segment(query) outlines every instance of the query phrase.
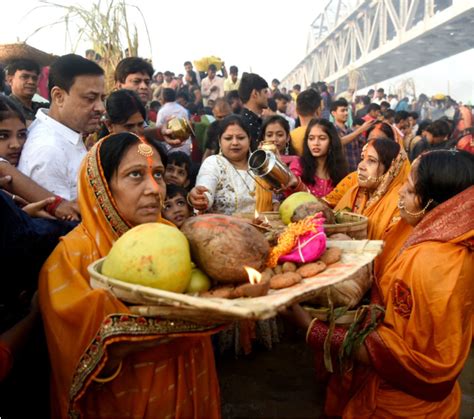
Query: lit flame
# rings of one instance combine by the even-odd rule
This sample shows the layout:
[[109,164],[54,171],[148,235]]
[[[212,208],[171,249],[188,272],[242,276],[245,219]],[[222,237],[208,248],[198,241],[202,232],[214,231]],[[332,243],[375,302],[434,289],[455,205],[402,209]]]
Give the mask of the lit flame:
[[264,224],[269,225],[270,224],[268,219],[265,215],[263,216],[264,218],[263,217]]
[[259,215],[260,215],[258,211],[257,210],[256,208],[254,214],[254,219],[258,219]]
[[260,283],[262,275],[261,274],[261,273],[254,269],[250,267],[246,266],[244,266],[244,270],[245,269],[247,273],[249,278],[249,282],[252,284],[256,284]]

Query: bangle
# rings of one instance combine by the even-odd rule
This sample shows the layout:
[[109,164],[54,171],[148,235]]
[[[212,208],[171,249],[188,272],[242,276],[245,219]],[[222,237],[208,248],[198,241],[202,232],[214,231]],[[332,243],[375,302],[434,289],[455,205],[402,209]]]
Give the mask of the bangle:
[[57,208],[64,200],[62,197],[56,195],[54,201],[46,206],[45,209],[50,215],[55,216],[55,212]]
[[94,377],[92,380],[99,383],[106,383],[111,381],[115,379],[120,373],[122,369],[122,362],[121,360],[116,370],[111,376],[104,378]]
[[186,200],[188,204],[191,208],[194,208],[193,204],[191,203],[189,198],[190,194],[190,191],[186,196]]

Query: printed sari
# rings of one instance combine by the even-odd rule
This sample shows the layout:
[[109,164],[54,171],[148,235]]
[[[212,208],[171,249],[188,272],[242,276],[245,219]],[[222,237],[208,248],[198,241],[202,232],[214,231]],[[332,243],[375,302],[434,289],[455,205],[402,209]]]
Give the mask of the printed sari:
[[[459,415],[461,393],[457,379],[469,354],[472,334],[474,259],[474,217],[465,216],[474,213],[474,186],[431,210],[414,229],[402,221],[386,235],[387,245],[376,264],[376,275],[372,303],[385,305],[385,318],[375,331],[369,334],[364,343],[369,355],[371,367],[360,365],[353,368],[351,383],[348,372],[337,387],[334,382],[330,385],[326,402],[326,415],[341,415],[345,418],[374,418],[397,417],[424,418],[432,417],[455,418]],[[349,396],[349,400],[343,400],[343,394]]]
[[399,190],[404,183],[409,173],[409,163],[405,152],[402,148],[400,152],[393,161],[390,167],[384,175],[377,188],[370,196],[366,188],[362,187],[357,183],[350,187],[339,201],[335,207],[335,211],[348,209],[352,212],[364,215],[369,218],[368,227],[368,239],[373,240],[378,240],[382,239],[387,230],[393,226],[400,219],[398,205],[398,194]]
[[[130,417],[151,418],[220,418],[219,390],[210,336],[215,330],[214,325],[200,325],[188,322],[132,315],[126,305],[113,296],[108,290],[90,288],[87,268],[90,263],[107,255],[115,240],[131,227],[119,212],[103,175],[99,151],[105,138],[91,149],[83,162],[80,172],[78,199],[83,220],[72,232],[65,236],[44,265],[40,275],[39,288],[40,305],[44,322],[51,363],[52,416],[56,418],[77,417],[110,418]],[[124,358],[120,374],[112,381],[101,384],[95,382],[108,359],[108,346],[114,343],[142,343],[162,337],[166,338],[159,344]]]

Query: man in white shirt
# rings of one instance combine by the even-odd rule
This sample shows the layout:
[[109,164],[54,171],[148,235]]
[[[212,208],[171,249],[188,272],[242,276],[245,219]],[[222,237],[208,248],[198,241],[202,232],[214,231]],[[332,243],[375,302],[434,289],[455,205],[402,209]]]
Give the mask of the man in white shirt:
[[224,91],[226,94],[231,91],[238,90],[238,89],[240,85],[240,80],[238,77],[238,67],[234,65],[231,65],[229,69],[229,77],[226,78],[224,82]]
[[204,78],[201,83],[201,90],[203,98],[204,104],[206,107],[209,100],[215,101],[217,98],[224,97],[224,79],[220,77],[216,76],[217,68],[214,64],[210,64],[208,70],[207,77]]
[[[187,110],[182,106],[176,102],[176,93],[174,89],[168,88],[163,88],[161,96],[164,104],[160,109],[157,115],[156,126],[164,126],[170,118],[176,117],[185,119],[189,121],[189,115]],[[174,151],[182,151],[191,156],[192,146],[192,142],[190,137],[179,146],[171,146],[167,143],[164,145],[168,152],[172,149]]]
[[77,181],[80,164],[87,152],[81,135],[95,132],[99,127],[101,117],[104,111],[104,71],[96,63],[74,54],[69,54],[59,58],[50,68],[49,83],[51,106],[49,110],[39,109],[35,120],[30,127],[28,137],[22,152],[18,169],[48,190],[61,197],[68,200],[75,200],[77,196]]

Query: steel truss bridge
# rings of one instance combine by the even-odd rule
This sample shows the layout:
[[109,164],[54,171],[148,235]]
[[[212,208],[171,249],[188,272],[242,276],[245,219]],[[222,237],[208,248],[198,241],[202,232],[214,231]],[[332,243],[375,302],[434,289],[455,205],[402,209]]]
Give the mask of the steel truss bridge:
[[[282,81],[282,85],[290,88],[297,83],[306,88],[311,82],[323,80],[336,86],[336,91],[341,91],[351,87],[366,87],[469,49],[474,48],[474,0],[330,0],[320,14],[311,24],[306,56]],[[440,80],[448,75],[439,74]],[[467,63],[474,67],[474,63]]]

